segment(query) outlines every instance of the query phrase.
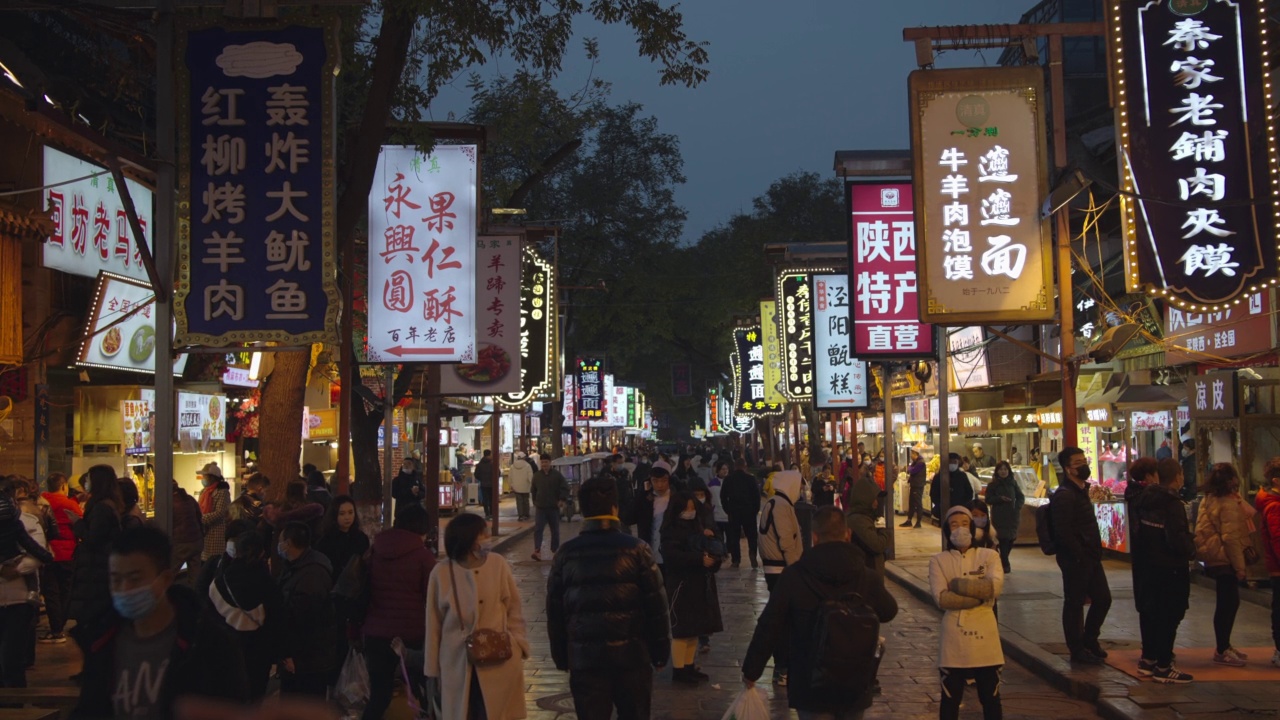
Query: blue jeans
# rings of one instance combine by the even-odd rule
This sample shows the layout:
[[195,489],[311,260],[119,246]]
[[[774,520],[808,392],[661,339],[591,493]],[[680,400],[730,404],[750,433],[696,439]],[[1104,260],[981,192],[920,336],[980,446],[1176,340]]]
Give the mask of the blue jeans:
[[551,552],[554,553],[558,551],[560,544],[560,512],[558,507],[547,508],[539,507],[535,509],[535,526],[534,530],[535,552],[541,552],[544,528],[549,525],[551,537]]

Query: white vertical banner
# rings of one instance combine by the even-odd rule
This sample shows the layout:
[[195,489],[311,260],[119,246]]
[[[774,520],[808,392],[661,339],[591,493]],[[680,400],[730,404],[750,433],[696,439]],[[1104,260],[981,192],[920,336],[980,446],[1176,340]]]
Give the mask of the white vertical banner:
[[425,156],[410,146],[384,146],[380,154],[369,202],[368,315],[367,353],[369,362],[450,362],[473,363],[476,359],[477,308],[476,303],[476,249],[477,149],[470,145],[438,145],[432,154]]
[[868,401],[866,363],[853,357],[850,306],[849,279],[847,274],[813,274],[813,322],[816,407],[821,410],[835,410],[867,407]]
[[477,239],[475,268],[477,353],[474,363],[450,365],[441,377],[441,392],[445,395],[491,395],[521,392],[521,329],[520,306],[521,278],[521,245],[519,236],[483,236]]

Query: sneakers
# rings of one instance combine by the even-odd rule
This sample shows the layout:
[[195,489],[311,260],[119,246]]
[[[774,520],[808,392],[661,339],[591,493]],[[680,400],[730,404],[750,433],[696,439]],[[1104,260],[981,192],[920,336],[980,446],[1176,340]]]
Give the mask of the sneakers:
[[1157,668],[1151,677],[1155,682],[1165,684],[1186,684],[1193,681],[1193,676],[1187,673],[1180,671],[1172,664],[1166,668]]
[[1226,652],[1234,655],[1242,660],[1248,660],[1248,655],[1240,651],[1232,646],[1229,646]]
[[536,550],[532,553],[531,558],[532,560],[540,562],[542,559],[540,551]]
[[1276,650],[1271,659],[1271,665],[1275,667],[1280,668],[1280,650]]
[[1224,652],[1220,653],[1215,652],[1213,658],[1213,663],[1235,667],[1244,667],[1247,661],[1234,648],[1228,647]]
[[52,644],[61,644],[67,641],[65,634],[61,633],[44,632],[38,639],[39,643]]
[[897,527],[904,528],[908,528],[912,527],[913,523],[909,520],[907,521],[902,523]]
[[1101,657],[1088,650],[1081,650],[1070,654],[1070,662],[1089,665],[1101,665],[1105,664],[1105,660]]
[[1139,658],[1137,666],[1137,672],[1140,677],[1151,677],[1155,672],[1157,668],[1156,661],[1143,658]]

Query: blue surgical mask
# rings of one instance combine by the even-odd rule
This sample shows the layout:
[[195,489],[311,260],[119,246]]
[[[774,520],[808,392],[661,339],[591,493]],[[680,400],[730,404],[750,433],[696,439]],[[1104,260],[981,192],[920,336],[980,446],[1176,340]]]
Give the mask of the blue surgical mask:
[[955,472],[959,469],[959,465],[955,463],[951,463],[948,467],[951,472]]
[[284,542],[280,542],[277,547],[277,552],[280,557],[286,560],[290,559],[289,558],[286,550],[286,546]]
[[115,610],[123,617],[129,620],[138,620],[146,617],[152,613],[158,603],[158,599],[152,589],[151,583],[134,589],[123,591],[112,591],[112,600]]

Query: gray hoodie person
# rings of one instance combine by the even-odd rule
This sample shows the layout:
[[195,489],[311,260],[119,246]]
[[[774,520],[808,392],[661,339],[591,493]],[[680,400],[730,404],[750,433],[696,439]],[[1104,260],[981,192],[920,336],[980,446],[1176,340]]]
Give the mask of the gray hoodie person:
[[884,573],[885,552],[888,545],[888,539],[883,528],[876,528],[876,520],[879,516],[879,501],[885,494],[872,479],[864,477],[854,482],[849,494],[850,502],[845,515],[846,523],[851,531],[851,542],[866,554],[868,567],[873,568],[883,579]]

